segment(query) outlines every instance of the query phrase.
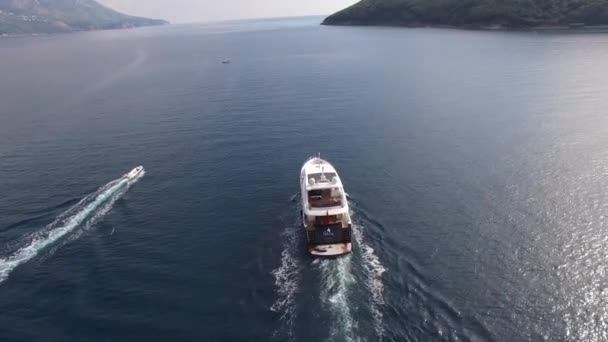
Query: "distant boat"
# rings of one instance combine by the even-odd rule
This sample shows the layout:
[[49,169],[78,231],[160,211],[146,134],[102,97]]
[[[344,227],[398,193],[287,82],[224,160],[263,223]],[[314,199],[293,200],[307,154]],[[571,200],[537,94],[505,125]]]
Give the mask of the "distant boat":
[[125,175],[126,178],[130,180],[131,180],[138,176],[143,170],[143,166],[138,166]]
[[351,219],[346,194],[341,181],[334,167],[328,162],[318,157],[313,157],[306,161],[302,168],[300,177],[302,202],[302,215],[303,223],[306,233],[309,253],[316,256],[335,256],[350,253],[352,248],[351,239]]
[[222,64],[230,64],[231,62],[231,60],[229,59],[224,59],[222,62]]

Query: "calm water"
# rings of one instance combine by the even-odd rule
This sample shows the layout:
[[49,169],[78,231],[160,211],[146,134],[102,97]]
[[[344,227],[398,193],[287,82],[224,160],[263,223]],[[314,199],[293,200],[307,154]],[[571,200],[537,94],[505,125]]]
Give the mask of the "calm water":
[[[320,17],[172,27],[0,40],[0,341],[29,341],[604,341],[608,340],[607,226],[608,144],[608,35],[507,33],[428,29],[320,27]],[[334,163],[348,188],[355,222],[355,253],[336,260],[315,260],[306,255],[298,219],[298,175],[302,162],[317,151]],[[144,176],[129,183],[120,176],[140,163],[147,169]]]

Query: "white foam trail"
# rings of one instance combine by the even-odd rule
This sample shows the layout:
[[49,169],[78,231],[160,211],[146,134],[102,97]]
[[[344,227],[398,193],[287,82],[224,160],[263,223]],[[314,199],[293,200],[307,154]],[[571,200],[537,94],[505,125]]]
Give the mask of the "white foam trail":
[[298,225],[296,224],[286,228],[282,235],[284,240],[283,247],[281,254],[281,262],[278,268],[274,269],[271,273],[275,279],[274,283],[277,290],[277,299],[270,309],[272,311],[281,313],[280,319],[283,323],[290,341],[294,339],[294,321],[296,317],[296,308],[295,297],[300,284],[299,263],[296,254],[298,247]]
[[[352,263],[353,255],[351,254],[337,259],[316,259],[311,265],[318,266],[321,276],[321,299],[324,305],[329,307],[335,321],[331,328],[329,341],[362,341],[356,332],[358,325],[352,316],[349,297],[351,289],[356,280]],[[374,330],[378,341],[382,340],[384,334],[383,315],[380,307],[385,304],[384,297],[384,286],[382,280],[382,275],[386,270],[371,246],[366,243],[364,235],[364,226],[353,224],[352,234],[357,245],[353,252],[361,255],[361,264],[363,272],[363,279],[364,285],[370,295],[370,311],[373,317]]]
[[329,340],[334,341],[347,341],[349,342],[360,341],[360,337],[356,335],[357,322],[353,319],[348,298],[351,286],[356,282],[355,278],[352,272],[352,256],[348,255],[337,259],[324,259],[317,263],[320,271],[321,281],[320,297],[324,306],[328,307],[333,316],[331,327]]
[[[142,171],[137,177],[131,180],[122,177],[103,186],[95,192],[85,197],[78,203],[60,215],[56,220],[34,235],[29,243],[8,257],[0,258],[0,283],[7,279],[11,272],[20,265],[32,259],[43,250],[75,230],[79,227],[89,228],[109,211],[112,207],[115,201],[123,195],[128,189],[134,183],[144,176],[145,172]],[[76,237],[80,236],[82,231],[76,233]]]
[[88,230],[111,210],[115,202],[124,195],[135,182],[145,175],[145,171],[142,171],[136,178],[127,181],[126,186],[121,187],[117,190],[112,192],[108,199],[102,203],[100,207],[95,210],[93,215],[80,225],[80,228],[72,233],[69,237],[66,242],[70,242],[75,240],[79,238],[82,234],[84,232]]
[[379,341],[384,334],[383,315],[380,307],[385,304],[384,297],[384,286],[382,280],[382,275],[387,269],[382,265],[378,256],[374,253],[374,249],[366,243],[363,234],[364,227],[359,225],[353,225],[353,235],[359,246],[363,268],[365,275],[364,279],[366,288],[367,288],[371,295],[371,304],[370,309],[374,319],[374,328]]

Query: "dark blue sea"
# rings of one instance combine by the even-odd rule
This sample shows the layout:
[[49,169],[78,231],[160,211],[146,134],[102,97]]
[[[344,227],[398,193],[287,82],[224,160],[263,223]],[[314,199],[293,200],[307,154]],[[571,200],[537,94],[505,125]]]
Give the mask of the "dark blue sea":
[[[320,17],[218,23],[0,39],[0,341],[562,341],[608,341],[608,60],[608,34],[466,31],[462,30],[319,26]],[[339,259],[315,259],[307,255],[298,207],[299,173],[303,161],[318,152],[336,166],[349,194],[354,223],[354,252]],[[144,165],[146,173],[130,181],[122,176],[137,165]]]

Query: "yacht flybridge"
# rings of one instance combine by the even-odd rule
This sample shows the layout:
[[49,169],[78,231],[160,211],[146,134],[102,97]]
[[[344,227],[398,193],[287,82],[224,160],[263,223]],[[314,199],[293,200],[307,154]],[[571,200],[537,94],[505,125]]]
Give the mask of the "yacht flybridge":
[[342,183],[334,167],[319,156],[311,158],[305,162],[302,168],[300,178],[302,201],[302,217],[307,239],[309,253],[318,256],[335,256],[350,253],[352,248],[351,241],[351,221],[348,203]]

